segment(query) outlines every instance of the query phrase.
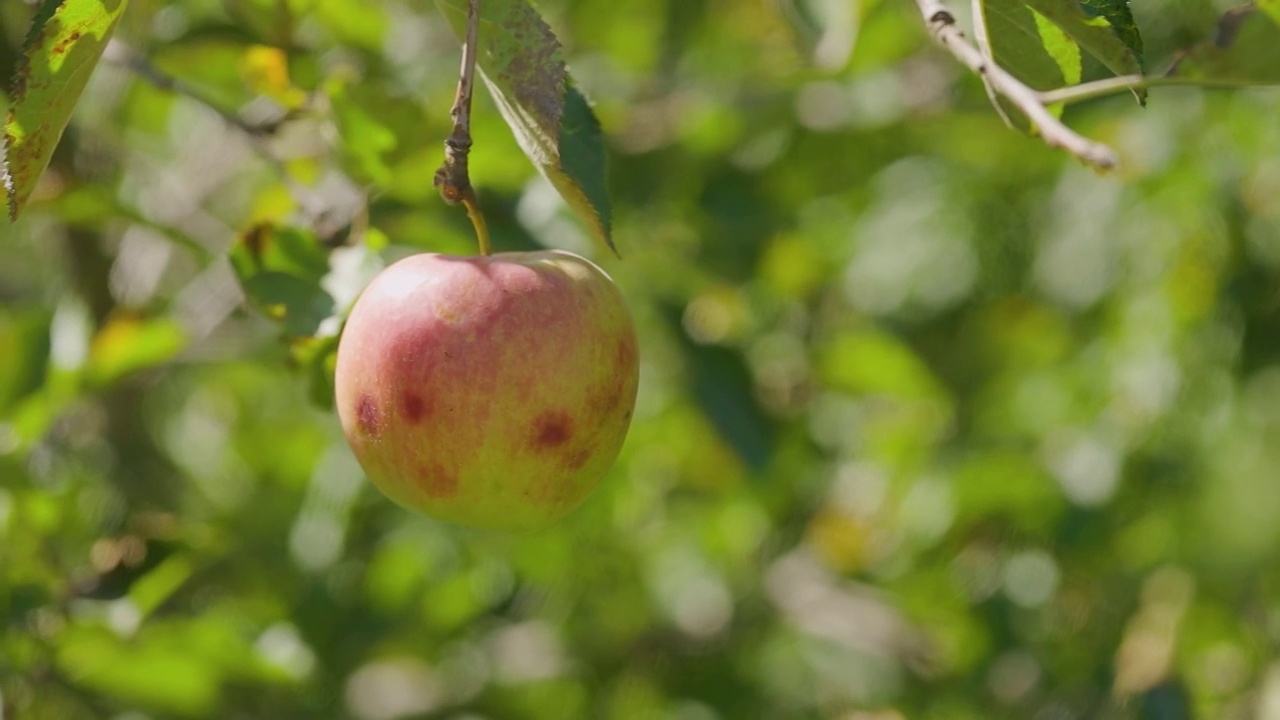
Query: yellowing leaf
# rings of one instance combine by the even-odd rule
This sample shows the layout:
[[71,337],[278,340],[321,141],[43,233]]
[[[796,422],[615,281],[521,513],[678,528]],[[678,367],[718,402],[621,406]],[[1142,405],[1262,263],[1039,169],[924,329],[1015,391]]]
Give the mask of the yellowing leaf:
[[289,109],[297,109],[306,102],[306,93],[293,85],[289,73],[287,54],[282,50],[271,46],[255,45],[248,49],[241,61],[241,70],[247,87],[254,92],[272,99]]

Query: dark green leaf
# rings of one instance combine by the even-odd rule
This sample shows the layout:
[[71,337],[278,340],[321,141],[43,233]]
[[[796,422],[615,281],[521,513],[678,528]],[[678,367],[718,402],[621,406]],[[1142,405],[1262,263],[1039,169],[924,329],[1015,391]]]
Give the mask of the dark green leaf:
[[[986,0],[982,5],[990,49],[995,62],[1033,89],[1048,90],[1079,83],[1081,76],[1081,54],[1077,42],[1047,18],[1020,0]],[[1010,120],[1026,132],[1031,130],[1029,123],[1014,107],[1001,98],[1000,102]]]
[[1111,30],[1130,51],[1137,61],[1140,67],[1145,68],[1144,46],[1139,29],[1134,20],[1128,0],[1079,0],[1081,7],[1089,18],[1104,18]]
[[[1141,74],[1143,70],[1142,48],[1141,39],[1124,0],[1102,0],[1098,3],[1107,7],[1086,9],[1075,0],[1026,0],[1028,6],[1050,20],[1071,37],[1082,49],[1095,57],[1116,75]],[[1145,90],[1138,90],[1137,94],[1140,101],[1145,101]]]

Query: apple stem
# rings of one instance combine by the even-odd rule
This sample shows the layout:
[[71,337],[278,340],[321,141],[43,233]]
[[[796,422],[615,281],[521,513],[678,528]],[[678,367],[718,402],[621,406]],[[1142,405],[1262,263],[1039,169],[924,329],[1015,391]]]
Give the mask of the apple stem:
[[491,255],[491,250],[487,226],[483,214],[473,193],[468,197],[464,197],[463,202],[465,208],[476,232],[480,255]]
[[445,142],[444,161],[435,174],[434,183],[445,202],[451,205],[463,204],[476,231],[480,254],[490,255],[489,237],[486,224],[468,174],[468,155],[472,145],[470,130],[470,119],[476,59],[476,48],[479,20],[479,0],[469,0],[466,37],[463,45],[460,74],[455,99],[450,111],[453,122],[452,132]]

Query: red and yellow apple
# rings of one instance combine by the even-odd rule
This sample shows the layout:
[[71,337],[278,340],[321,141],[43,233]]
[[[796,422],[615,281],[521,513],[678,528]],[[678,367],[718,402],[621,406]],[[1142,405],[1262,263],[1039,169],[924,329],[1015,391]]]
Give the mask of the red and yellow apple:
[[357,459],[374,485],[397,503],[445,521],[493,529],[529,530],[547,526],[571,512],[591,494],[615,461],[628,431],[638,385],[638,346],[633,324],[622,294],[608,275],[585,258],[559,250],[470,257],[424,254],[408,257],[384,269],[360,295],[346,323],[337,352],[335,399],[343,430]]

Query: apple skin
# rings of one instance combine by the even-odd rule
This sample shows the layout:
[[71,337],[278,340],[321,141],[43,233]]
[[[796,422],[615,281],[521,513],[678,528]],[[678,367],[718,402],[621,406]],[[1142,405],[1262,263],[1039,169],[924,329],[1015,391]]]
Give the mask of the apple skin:
[[489,529],[523,531],[545,527],[566,516],[590,495],[615,461],[629,428],[638,386],[638,342],[624,298],[610,277],[586,259],[561,250],[468,257],[421,253],[396,262],[378,274],[354,304],[340,340],[336,361],[335,402],[346,438],[370,481],[395,502],[443,521]]

